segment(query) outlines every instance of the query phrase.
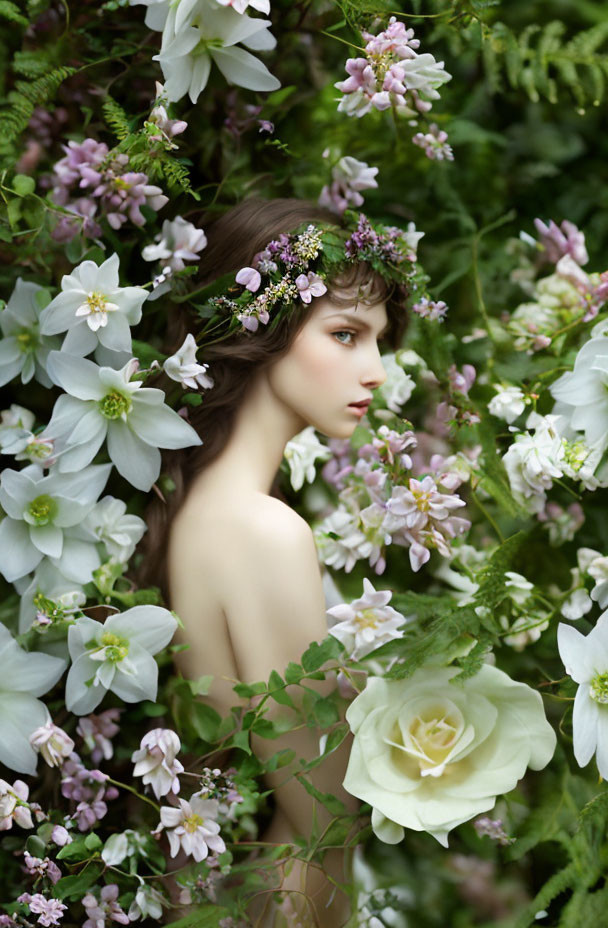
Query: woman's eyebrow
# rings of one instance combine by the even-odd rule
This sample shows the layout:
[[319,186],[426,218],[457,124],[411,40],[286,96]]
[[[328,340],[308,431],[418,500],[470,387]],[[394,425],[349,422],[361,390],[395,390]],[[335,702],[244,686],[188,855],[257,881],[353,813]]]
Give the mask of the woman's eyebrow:
[[[360,316],[345,311],[341,311],[328,317],[328,318],[332,319],[338,316],[348,320],[350,322],[361,326],[365,329],[370,331],[372,327]],[[387,323],[378,334],[378,338],[383,337],[387,332],[391,323],[387,321]]]

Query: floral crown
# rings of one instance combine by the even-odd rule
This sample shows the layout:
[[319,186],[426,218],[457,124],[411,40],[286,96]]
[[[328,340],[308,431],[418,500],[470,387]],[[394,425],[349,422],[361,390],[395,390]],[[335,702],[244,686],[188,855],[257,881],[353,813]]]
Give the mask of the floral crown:
[[419,235],[400,228],[373,223],[362,213],[347,211],[345,228],[327,223],[304,224],[289,234],[281,234],[255,255],[251,265],[223,276],[196,293],[205,301],[195,304],[200,317],[209,319],[197,341],[208,344],[221,340],[239,331],[256,332],[262,324],[273,328],[298,301],[308,304],[312,299],[327,292],[326,281],[350,265],[363,260],[386,280],[402,287],[414,276],[416,269],[415,245]]

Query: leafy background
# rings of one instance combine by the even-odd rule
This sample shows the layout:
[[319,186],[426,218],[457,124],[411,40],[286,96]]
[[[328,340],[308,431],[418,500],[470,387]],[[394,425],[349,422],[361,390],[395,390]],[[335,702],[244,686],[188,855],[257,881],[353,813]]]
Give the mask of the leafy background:
[[[0,76],[3,104],[0,113],[0,278],[7,298],[20,275],[53,288],[78,261],[101,254],[94,244],[77,239],[64,248],[49,237],[58,212],[48,200],[45,180],[67,139],[91,136],[129,154],[133,170],[142,170],[170,196],[170,205],[139,229],[129,225],[117,233],[104,226],[105,245],[120,252],[122,271],[131,282],[148,280],[151,272],[139,256],[165,217],[179,214],[194,223],[202,210],[221,211],[247,195],[316,197],[329,178],[330,163],[346,153],[380,168],[378,190],[366,191],[366,209],[380,219],[402,223],[412,219],[425,234],[418,251],[434,297],[449,304],[449,333],[435,339],[419,326],[412,326],[408,343],[422,353],[439,377],[452,362],[488,363],[494,374],[517,377],[525,360],[515,351],[487,357],[488,341],[465,346],[460,339],[479,318],[498,318],[522,299],[509,275],[517,260],[512,240],[521,229],[531,233],[533,218],[569,219],[585,230],[592,268],[601,268],[608,237],[607,137],[604,130],[608,48],[608,12],[602,3],[561,0],[490,2],[336,2],[273,0],[272,17],[279,53],[266,59],[283,86],[268,96],[227,87],[216,71],[196,106],[183,99],[173,110],[189,124],[176,152],[152,150],[142,129],[160,72],[152,60],[159,38],[143,25],[143,7],[129,7],[126,0],[105,2],[0,2]],[[463,826],[447,855],[428,836],[412,834],[396,849],[370,840],[367,854],[386,884],[406,891],[386,898],[417,928],[553,924],[571,928],[601,923],[608,900],[606,880],[608,801],[591,774],[576,773],[561,747],[549,772],[528,777],[524,805],[518,792],[501,800],[517,830],[517,843],[498,849]],[[449,134],[456,161],[434,163],[409,141],[413,131],[406,123],[374,111],[359,120],[337,112],[334,82],[343,78],[349,43],[361,45],[360,30],[393,13],[412,25],[423,44],[453,75],[431,115]],[[533,561],[536,584],[567,573],[571,557],[566,549],[548,549],[545,535],[517,515],[493,484],[496,513],[504,538],[522,528],[524,534],[498,551],[484,591],[498,605],[505,596],[500,580],[505,569],[522,570]],[[479,621],[467,609],[454,616],[433,602],[423,636],[411,643],[413,661],[445,649],[465,630],[481,638],[478,660],[493,636],[480,634]],[[538,679],[555,656],[553,631],[528,653],[504,655],[503,667],[519,679]],[[606,490],[597,490],[577,543],[607,547]],[[273,135],[259,134],[256,124],[236,138],[223,125],[228,112],[254,102],[262,103],[260,117],[274,121]],[[41,386],[16,384],[10,401],[50,413],[51,400]],[[408,578],[408,590],[396,608],[423,607],[430,582],[423,572]],[[50,114],[47,142],[37,147],[29,122],[39,106]],[[148,342],[162,334],[163,314],[157,310],[146,320]],[[487,453],[498,437],[488,429],[480,437]],[[12,601],[12,589],[3,584],[5,605]],[[360,586],[360,573],[352,575],[353,596]],[[455,444],[472,436],[463,427]]]

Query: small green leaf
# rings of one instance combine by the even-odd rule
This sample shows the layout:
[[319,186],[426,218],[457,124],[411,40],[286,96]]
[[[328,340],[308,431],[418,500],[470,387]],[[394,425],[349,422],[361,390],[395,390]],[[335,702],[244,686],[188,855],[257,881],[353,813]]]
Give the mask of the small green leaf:
[[316,671],[327,661],[333,659],[337,659],[343,651],[343,645],[334,636],[327,636],[320,644],[313,641],[302,657],[302,665],[306,671]]
[[304,673],[303,668],[299,665],[293,662],[288,663],[285,673],[285,677],[286,683],[290,684],[299,683]]
[[278,671],[273,670],[270,676],[268,686],[271,698],[279,704],[294,708],[294,704],[293,701],[285,689],[285,683],[277,672]]
[[296,774],[296,777],[308,793],[324,805],[332,815],[339,816],[346,814],[346,809],[343,803],[333,795],[329,794],[323,793],[313,786],[310,782],[300,775]]
[[34,192],[36,184],[34,178],[27,175],[19,174],[14,176],[12,183],[12,189],[18,196],[23,197],[27,196]]
[[53,897],[61,899],[81,899],[86,892],[97,880],[105,868],[105,863],[98,861],[93,861],[86,865],[82,871],[78,874],[67,876],[60,879],[53,887]]
[[100,838],[94,833],[90,833],[85,839],[84,843],[86,848],[91,851],[97,849],[102,846],[102,842]]
[[251,749],[249,743],[249,731],[238,731],[233,736],[231,740],[231,745],[244,751],[248,754],[251,754]]

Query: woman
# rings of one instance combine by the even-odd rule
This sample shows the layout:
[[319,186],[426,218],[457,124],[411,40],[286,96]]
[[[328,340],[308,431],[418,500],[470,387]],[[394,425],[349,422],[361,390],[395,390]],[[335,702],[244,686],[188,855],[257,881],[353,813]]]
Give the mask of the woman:
[[[311,529],[277,494],[275,480],[286,443],[309,424],[328,437],[349,438],[374,390],[386,380],[377,340],[384,337],[393,348],[399,346],[405,326],[404,310],[392,297],[390,283],[360,260],[323,282],[324,294],[294,302],[275,325],[255,324],[256,331],[241,329],[216,342],[202,340],[201,356],[215,384],[189,418],[203,440],[202,446],[168,456],[165,469],[177,487],[165,506],[155,501],[149,516],[148,551],[144,560],[146,579],[161,584],[167,600],[184,622],[183,639],[190,647],[179,655],[180,670],[189,678],[213,674],[209,701],[224,716],[235,702],[233,682],[266,680],[273,669],[282,672],[290,660],[297,661],[311,642],[327,635],[323,586]],[[203,283],[256,264],[268,243],[307,224],[337,223],[332,214],[299,200],[247,200],[205,227],[209,244],[200,263]],[[293,778],[275,792],[276,812],[263,840],[283,843],[311,831],[312,799]],[[325,908],[332,886],[321,874],[295,868],[284,888],[304,889],[298,885],[306,877],[306,894],[314,895],[318,924],[342,924],[346,915],[345,898],[339,892],[330,907]],[[347,759],[347,744],[315,770],[317,788],[337,795],[354,811],[357,803],[341,787]],[[307,728],[270,743],[257,738],[254,747],[261,757],[288,746],[307,759],[318,755],[318,734]],[[197,325],[180,310],[175,319],[173,351]],[[329,852],[323,867],[337,879],[345,880],[340,852]],[[152,550],[152,540],[167,537],[167,546]],[[327,693],[336,683],[328,680],[317,685]],[[316,810],[322,820],[325,809]]]

